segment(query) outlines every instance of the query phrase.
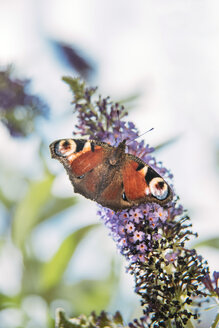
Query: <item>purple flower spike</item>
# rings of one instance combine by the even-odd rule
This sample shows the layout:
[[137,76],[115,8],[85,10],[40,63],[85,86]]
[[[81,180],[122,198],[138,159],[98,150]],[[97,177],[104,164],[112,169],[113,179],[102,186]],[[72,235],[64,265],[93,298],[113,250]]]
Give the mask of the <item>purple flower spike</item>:
[[[193,299],[207,295],[202,291],[203,285],[199,283],[202,280],[206,287],[217,294],[219,274],[214,272],[215,289],[202,260],[195,252],[186,247],[186,243],[189,238],[196,235],[191,231],[191,222],[175,194],[173,200],[163,207],[156,203],[148,203],[118,212],[114,212],[106,208],[99,206],[98,215],[109,230],[110,234],[121,253],[127,259],[127,270],[135,278],[135,291],[140,296],[144,315],[140,321],[136,320],[129,326],[134,328],[157,327],[186,327],[188,320],[198,318],[196,311],[190,305]],[[138,137],[139,133],[134,124],[124,120],[126,113],[124,107],[110,101],[109,97],[93,99],[96,88],[87,88],[77,80],[73,80],[68,83],[75,92],[74,103],[79,122],[78,131],[73,134],[89,135],[91,139],[108,142],[112,145],[116,145],[123,140],[127,139],[127,152],[137,156],[155,170],[172,186],[172,174],[153,155],[154,148],[151,147]]]

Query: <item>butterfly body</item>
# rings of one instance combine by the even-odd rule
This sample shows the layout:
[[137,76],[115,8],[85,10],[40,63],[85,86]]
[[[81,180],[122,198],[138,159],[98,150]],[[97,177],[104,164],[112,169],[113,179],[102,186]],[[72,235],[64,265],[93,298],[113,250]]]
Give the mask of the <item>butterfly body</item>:
[[62,139],[53,142],[50,146],[51,156],[61,162],[65,168],[76,193],[79,193],[88,198],[95,201],[103,206],[116,211],[129,208],[144,203],[155,202],[163,206],[172,199],[172,191],[168,185],[161,176],[148,165],[139,158],[133,155],[125,153],[125,140],[116,147],[114,147],[106,143],[92,140],[76,139]]

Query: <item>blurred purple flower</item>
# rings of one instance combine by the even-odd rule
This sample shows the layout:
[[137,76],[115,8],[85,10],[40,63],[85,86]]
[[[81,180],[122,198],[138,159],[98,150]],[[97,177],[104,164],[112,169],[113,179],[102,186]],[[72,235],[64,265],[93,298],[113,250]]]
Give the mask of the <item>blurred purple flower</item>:
[[34,130],[35,119],[38,117],[47,117],[49,113],[48,107],[38,96],[34,95],[29,92],[30,84],[30,80],[23,80],[14,78],[13,79],[11,69],[5,70],[0,70],[0,119],[2,123],[6,126],[10,133],[12,137],[25,136]]
[[95,72],[95,68],[93,63],[91,63],[91,58],[90,60],[86,54],[85,54],[74,45],[67,44],[60,41],[53,40],[49,40],[60,60],[61,63],[74,69],[80,75],[84,78],[89,78]]

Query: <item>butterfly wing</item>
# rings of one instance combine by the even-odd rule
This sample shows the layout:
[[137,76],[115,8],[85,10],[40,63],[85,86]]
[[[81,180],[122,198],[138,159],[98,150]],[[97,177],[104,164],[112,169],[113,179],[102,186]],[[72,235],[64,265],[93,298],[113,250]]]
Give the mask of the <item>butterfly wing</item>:
[[99,189],[100,168],[103,164],[106,154],[104,147],[91,140],[75,139],[62,139],[54,142],[50,145],[50,149],[52,158],[58,159],[62,163],[65,168],[74,187],[75,192],[80,193],[86,197],[92,199],[97,199],[98,187]]
[[163,178],[154,170],[148,165],[133,155],[127,154],[127,158],[124,166],[122,171],[124,188],[125,195],[128,201],[134,205],[137,205],[141,203],[154,202],[158,203],[161,205],[163,205],[170,201],[172,197],[172,192],[169,186]]
[[94,200],[103,206],[110,208],[116,211],[128,208],[143,203],[152,202],[156,202],[163,205],[167,203],[172,197],[170,188],[167,184],[151,167],[147,165],[138,158],[124,152],[125,142],[121,143],[119,147],[113,147],[106,143],[89,140],[77,139],[62,139],[54,142],[50,145],[50,149],[52,157],[59,160],[65,168],[73,185],[75,192],[79,193],[88,198]]
[[[123,187],[122,176],[120,172],[120,166],[110,164],[110,158],[112,158],[116,148],[113,147],[106,143],[80,139],[62,139],[54,142],[50,145],[51,157],[59,160],[65,168],[76,193],[79,193],[88,198],[96,201],[103,206],[108,207],[114,210],[122,209],[121,201],[122,202]],[[128,206],[126,203],[122,205]]]

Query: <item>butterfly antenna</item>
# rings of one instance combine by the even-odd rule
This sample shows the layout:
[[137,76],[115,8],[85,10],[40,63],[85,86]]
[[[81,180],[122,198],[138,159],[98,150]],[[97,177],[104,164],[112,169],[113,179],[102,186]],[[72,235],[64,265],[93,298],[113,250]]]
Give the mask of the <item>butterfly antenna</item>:
[[127,143],[131,142],[141,137],[151,131],[155,129],[153,128],[152,128],[148,130],[142,134],[133,139],[129,140]]

